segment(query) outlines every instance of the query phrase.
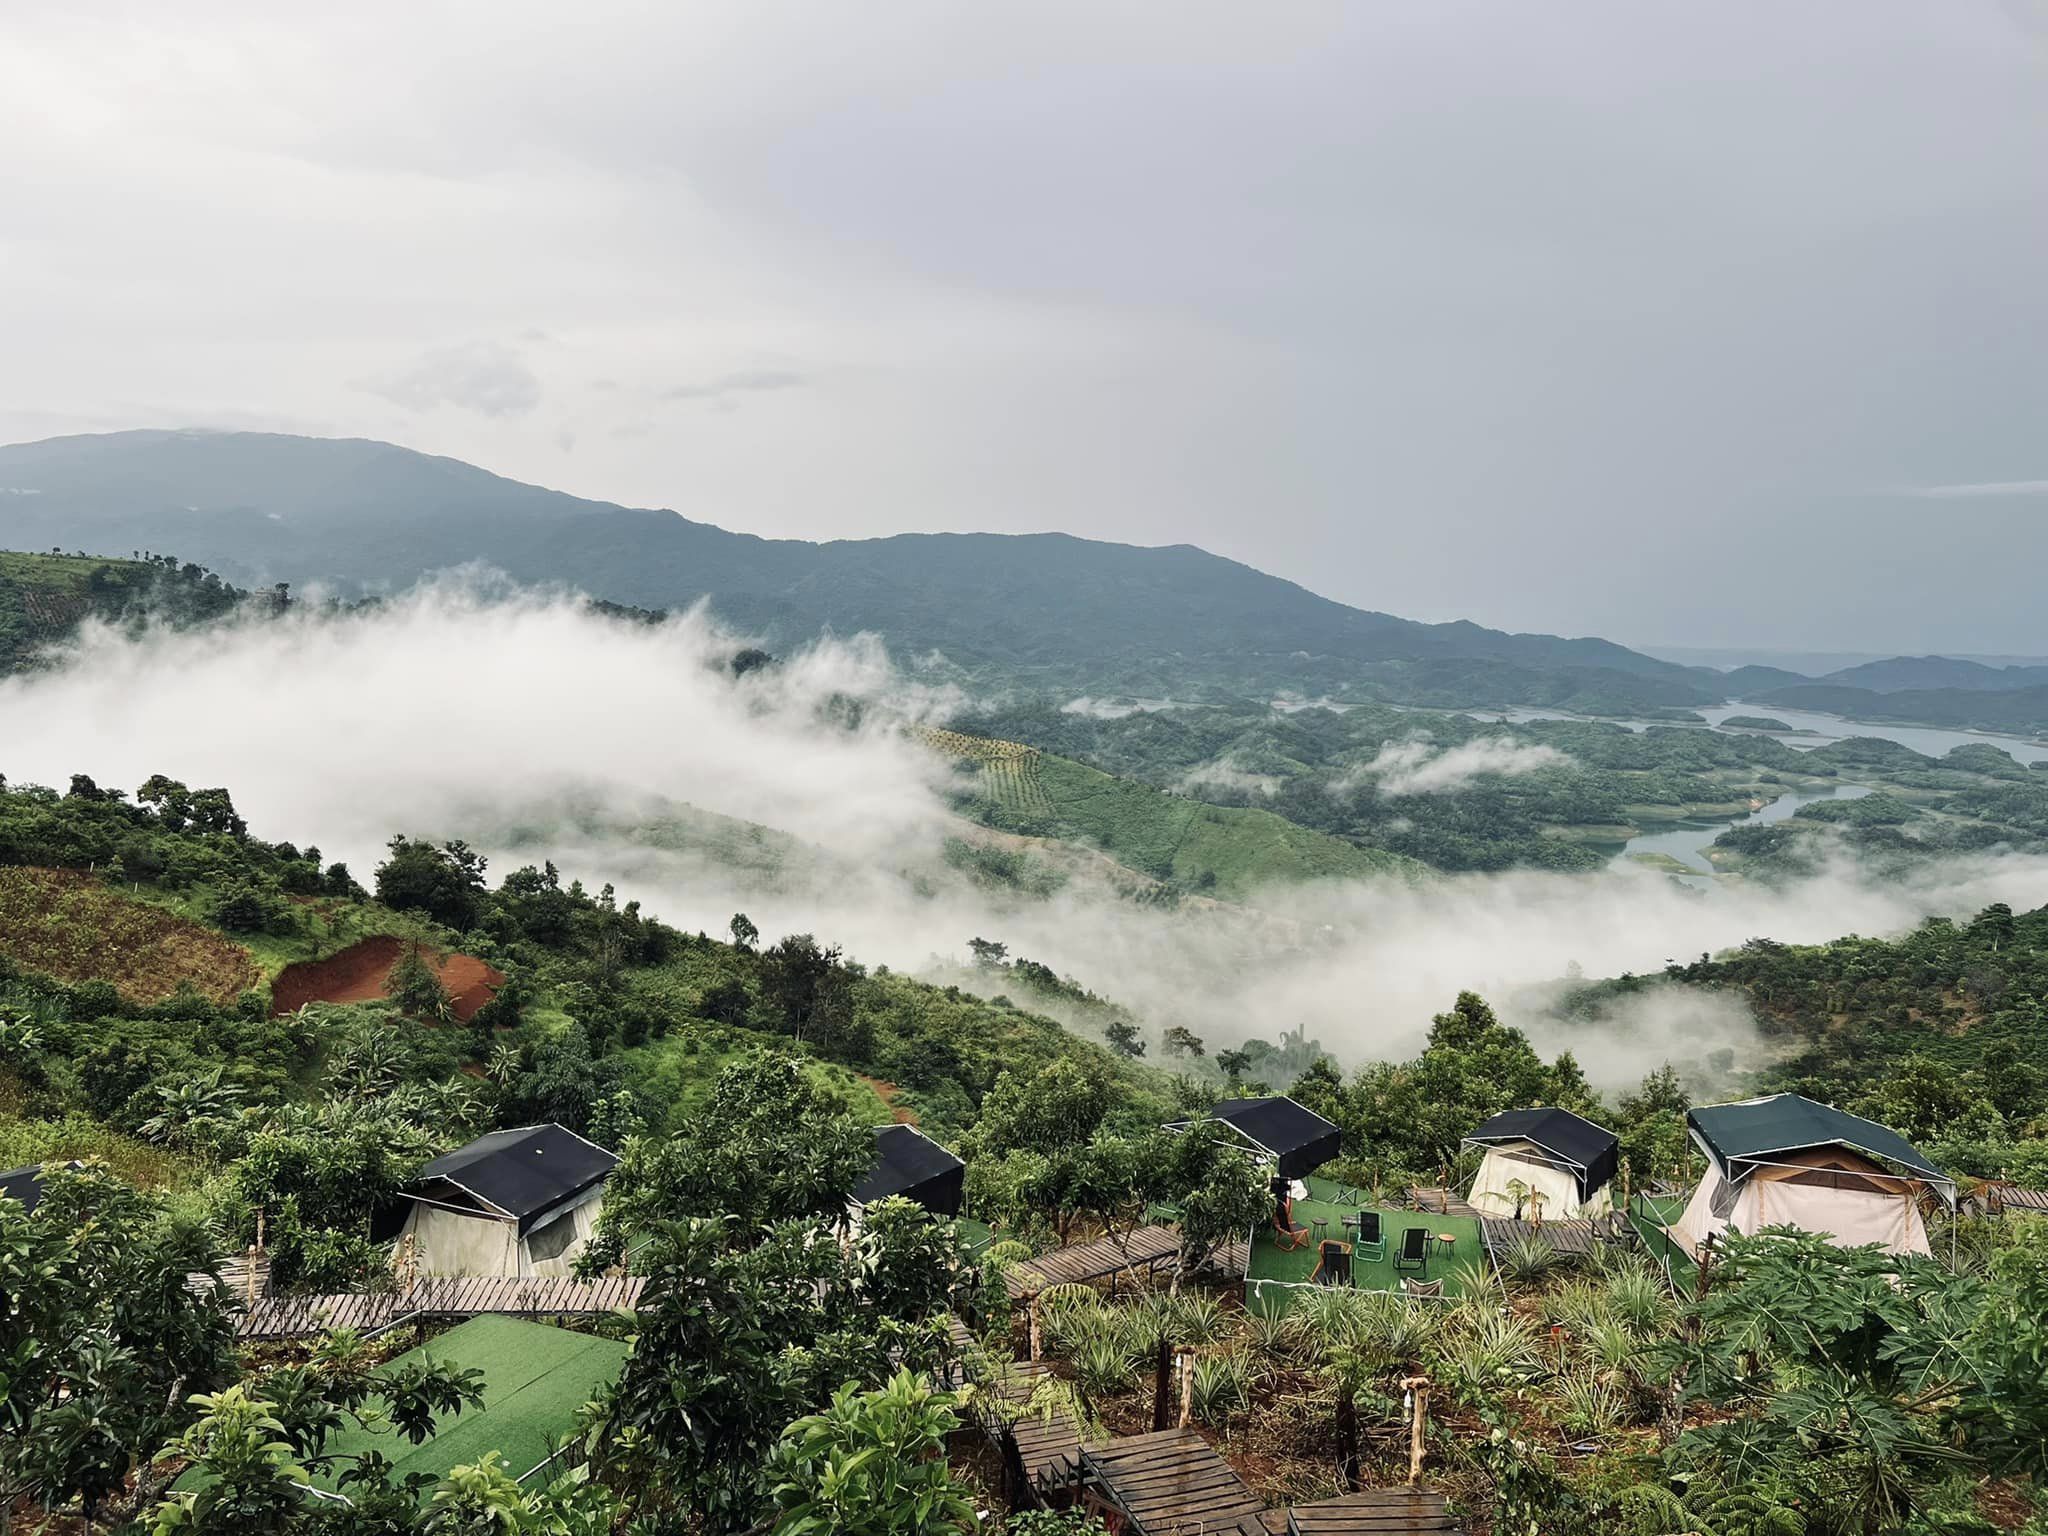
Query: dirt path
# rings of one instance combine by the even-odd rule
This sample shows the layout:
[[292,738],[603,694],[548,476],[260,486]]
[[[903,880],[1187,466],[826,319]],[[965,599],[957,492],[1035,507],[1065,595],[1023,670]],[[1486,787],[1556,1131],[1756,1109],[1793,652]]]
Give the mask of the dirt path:
[[862,1082],[868,1085],[888,1109],[894,1123],[915,1126],[919,1123],[916,1112],[913,1108],[897,1103],[901,1089],[895,1084],[863,1074],[856,1074]]
[[[323,960],[289,964],[272,983],[272,1013],[289,1013],[309,1002],[346,1003],[372,1001],[387,998],[390,974],[409,945],[395,936],[382,935],[365,939]],[[449,955],[425,946],[422,951],[453,1000],[455,1017],[466,1022],[494,996],[505,977],[478,958],[458,953]]]

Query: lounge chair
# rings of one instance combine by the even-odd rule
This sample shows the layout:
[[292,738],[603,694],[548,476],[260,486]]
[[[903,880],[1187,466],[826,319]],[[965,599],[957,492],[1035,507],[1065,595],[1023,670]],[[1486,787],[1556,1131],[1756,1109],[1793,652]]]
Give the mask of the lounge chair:
[[1312,1282],[1328,1285],[1349,1285],[1353,1283],[1351,1267],[1352,1250],[1350,1245],[1338,1240],[1326,1240],[1320,1246],[1318,1264],[1311,1277]]
[[1292,1200],[1285,1200],[1276,1207],[1274,1219],[1275,1246],[1284,1251],[1295,1251],[1307,1246],[1314,1236],[1308,1228],[1297,1228],[1292,1225],[1291,1209]]
[[1361,1262],[1384,1263],[1387,1256],[1382,1217],[1380,1211],[1361,1208],[1357,1220],[1356,1254]]
[[1426,1275],[1430,1236],[1428,1229],[1422,1226],[1412,1226],[1403,1231],[1399,1248],[1392,1262],[1396,1271],[1412,1270]]

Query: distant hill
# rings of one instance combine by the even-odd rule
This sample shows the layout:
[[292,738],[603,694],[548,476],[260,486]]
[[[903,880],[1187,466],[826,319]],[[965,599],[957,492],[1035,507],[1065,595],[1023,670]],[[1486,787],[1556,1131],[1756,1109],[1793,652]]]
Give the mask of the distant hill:
[[936,652],[966,672],[1054,687],[1237,690],[1348,688],[1434,702],[1520,703],[1609,710],[1712,702],[1724,693],[1713,674],[1655,659],[1601,639],[1508,634],[1465,622],[1425,624],[1343,606],[1289,582],[1187,545],[1145,549],[1060,535],[920,534],[821,543],[755,538],[667,512],[619,507],[508,480],[469,465],[380,443],[261,434],[152,431],[60,438],[0,448],[0,547],[80,549],[97,555],[170,548],[247,583],[326,581],[347,590],[394,590],[435,571],[481,560],[524,582],[564,582],[615,602],[666,608],[708,597],[724,619],[781,646],[829,631],[877,630],[905,658]]
[[1747,695],[1750,701],[1759,705],[1824,712],[1860,720],[1924,724],[1942,727],[2018,733],[2048,732],[2048,686],[1991,690],[1959,688],[1908,690],[1886,692],[1814,682]]
[[1939,656],[1897,657],[1838,670],[1816,680],[1822,683],[1886,693],[1947,689],[1974,691],[2004,691],[2048,686],[2048,666],[1988,666],[1978,662]]

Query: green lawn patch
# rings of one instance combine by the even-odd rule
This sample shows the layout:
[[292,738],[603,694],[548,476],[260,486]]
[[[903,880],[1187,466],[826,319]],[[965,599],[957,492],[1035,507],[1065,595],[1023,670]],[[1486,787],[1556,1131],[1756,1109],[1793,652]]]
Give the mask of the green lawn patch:
[[[416,1447],[394,1432],[373,1434],[355,1427],[332,1438],[325,1451],[350,1456],[376,1448],[392,1461],[397,1476],[419,1471],[441,1476],[453,1467],[477,1462],[486,1451],[497,1449],[508,1472],[518,1478],[540,1464],[552,1451],[551,1441],[569,1433],[578,1409],[618,1375],[629,1348],[625,1343],[507,1317],[483,1316],[468,1321],[392,1362],[396,1365],[426,1358],[484,1372],[484,1404],[443,1420],[437,1433]],[[322,1486],[333,1488],[334,1471],[315,1477]]]
[[[1478,1221],[1468,1217],[1380,1208],[1387,1253],[1385,1260],[1365,1261],[1354,1248],[1352,1267],[1353,1286],[1364,1290],[1399,1291],[1403,1279],[1444,1280],[1447,1295],[1461,1294],[1472,1266],[1485,1264]],[[1314,1242],[1295,1250],[1280,1247],[1271,1222],[1254,1234],[1248,1275],[1247,1306],[1271,1316],[1285,1311],[1300,1293],[1287,1287],[1308,1283],[1317,1266],[1318,1251]],[[1355,1217],[1365,1200],[1347,1200],[1342,1186],[1314,1177],[1306,1181],[1311,1197],[1294,1202],[1294,1224],[1313,1230],[1317,1218],[1325,1221],[1327,1238],[1354,1241],[1353,1232],[1342,1225],[1343,1216]],[[1455,1238],[1449,1249],[1433,1243],[1423,1273],[1393,1268],[1404,1232],[1415,1226]]]

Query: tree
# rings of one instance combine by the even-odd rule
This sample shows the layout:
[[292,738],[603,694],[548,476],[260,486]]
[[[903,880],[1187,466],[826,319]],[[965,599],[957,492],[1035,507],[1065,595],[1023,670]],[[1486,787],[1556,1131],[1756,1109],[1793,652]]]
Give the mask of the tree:
[[30,1498],[56,1511],[76,1501],[90,1518],[130,1489],[136,1468],[191,1417],[185,1395],[222,1386],[234,1375],[233,1330],[223,1297],[190,1291],[186,1274],[211,1271],[217,1252],[201,1226],[168,1218],[153,1202],[93,1167],[77,1173],[47,1168],[40,1202],[32,1216],[13,1200],[0,1200],[0,1363],[0,1527],[6,1527],[12,1505]]
[[406,945],[387,982],[387,993],[403,1012],[418,1018],[445,1022],[454,1018],[452,1001],[435,967],[428,962],[419,943]]
[[652,1528],[671,1529],[687,1514],[709,1533],[752,1528],[769,1496],[768,1458],[782,1431],[794,1418],[823,1409],[842,1385],[877,1387],[901,1370],[928,1373],[944,1361],[950,1348],[941,1312],[925,1315],[922,1288],[875,1287],[871,1276],[898,1269],[897,1261],[865,1239],[846,1249],[813,1224],[794,1220],[751,1234],[736,1219],[654,1220],[635,1265],[647,1278],[637,1311],[638,1337],[593,1439],[594,1466],[610,1487],[634,1490],[636,1506]]
[[181,1148],[191,1146],[226,1124],[236,1111],[243,1094],[239,1088],[224,1081],[224,1068],[216,1067],[204,1073],[183,1076],[153,1085],[159,1108],[137,1128],[145,1139]]
[[1175,1025],[1165,1029],[1162,1039],[1163,1048],[1169,1055],[1199,1058],[1205,1054],[1204,1041],[1185,1026]]
[[946,1436],[959,1426],[954,1398],[899,1370],[882,1388],[862,1393],[853,1382],[841,1385],[825,1411],[799,1419],[788,1427],[769,1466],[777,1512],[774,1529],[778,1536],[925,1536],[974,1528],[975,1504],[952,1478],[944,1455]]
[[729,924],[729,928],[734,946],[743,952],[751,953],[759,938],[759,930],[744,912],[734,914]]
[[655,1220],[686,1216],[730,1216],[749,1239],[764,1223],[795,1218],[838,1218],[854,1185],[875,1161],[873,1130],[813,1081],[798,1057],[762,1052],[725,1067],[709,1103],[671,1137],[631,1139],[609,1181],[597,1249],[612,1253],[625,1232]]
[[461,930],[475,926],[485,888],[484,875],[486,860],[461,841],[451,841],[440,846],[399,835],[389,840],[387,858],[373,873],[377,899],[393,908],[423,912],[440,923]]
[[1167,1198],[1178,1198],[1181,1206],[1179,1276],[1183,1278],[1205,1262],[1221,1243],[1244,1235],[1272,1217],[1274,1205],[1270,1176],[1240,1148],[1225,1141],[1204,1118],[1197,1117],[1180,1136],[1171,1138],[1170,1155],[1159,1175]]
[[1129,1060],[1145,1055],[1146,1045],[1136,1025],[1128,1019],[1118,1018],[1109,1021],[1105,1026],[1105,1037],[1112,1050]]
[[785,938],[761,955],[758,973],[764,1000],[777,1010],[794,1040],[811,1040],[826,1050],[843,1042],[852,1021],[851,975],[841,963],[841,950],[836,946],[821,946],[811,934],[795,934]]
[[968,940],[968,946],[977,967],[984,969],[997,969],[1003,966],[1008,954],[1007,944],[988,940],[978,937]]

